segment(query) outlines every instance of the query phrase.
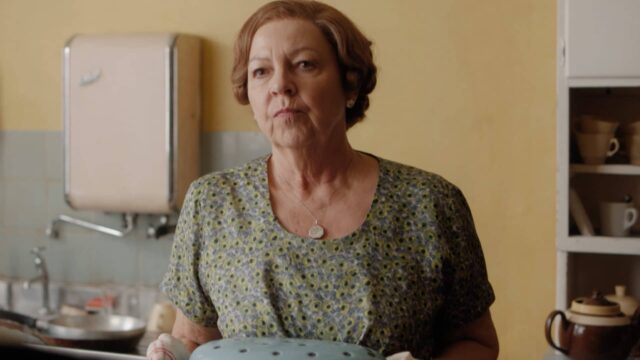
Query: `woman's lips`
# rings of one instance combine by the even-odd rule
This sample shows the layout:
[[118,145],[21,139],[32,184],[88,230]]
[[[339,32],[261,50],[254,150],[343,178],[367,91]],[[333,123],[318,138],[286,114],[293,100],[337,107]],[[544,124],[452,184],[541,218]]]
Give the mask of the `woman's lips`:
[[301,112],[300,111],[296,109],[289,108],[285,108],[277,111],[274,116],[276,117],[283,116],[291,116]]

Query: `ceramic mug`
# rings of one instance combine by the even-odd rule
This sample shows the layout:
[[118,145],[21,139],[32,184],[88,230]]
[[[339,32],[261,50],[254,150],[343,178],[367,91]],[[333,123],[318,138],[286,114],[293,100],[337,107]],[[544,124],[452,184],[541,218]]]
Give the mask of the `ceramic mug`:
[[630,163],[636,165],[640,165],[640,134],[631,134],[626,136],[626,147],[629,157]]
[[634,135],[640,135],[640,121],[636,121],[628,123],[627,123],[622,126],[621,130],[623,134]]
[[606,133],[598,133],[592,134],[588,133],[576,132],[575,134],[579,150],[584,162],[587,164],[603,164],[607,158],[613,155],[618,151],[620,146],[618,140],[612,134]]
[[619,125],[618,122],[607,121],[601,118],[591,115],[583,115],[579,117],[578,124],[578,132],[594,134],[599,133],[614,134]]
[[602,202],[600,205],[600,209],[601,231],[603,235],[618,237],[628,236],[629,230],[636,222],[638,218],[638,212],[636,208],[631,207],[629,203],[623,202]]

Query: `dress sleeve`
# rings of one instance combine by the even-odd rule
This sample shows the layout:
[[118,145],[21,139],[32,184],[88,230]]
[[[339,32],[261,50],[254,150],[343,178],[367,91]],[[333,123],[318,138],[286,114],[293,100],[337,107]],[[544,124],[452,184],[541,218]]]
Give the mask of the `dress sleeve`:
[[445,231],[447,235],[447,252],[443,269],[445,276],[445,295],[439,319],[443,329],[450,331],[457,329],[478,318],[487,311],[496,298],[488,278],[485,260],[479,239],[476,232],[471,212],[464,195],[458,188],[452,185],[447,194],[444,206]]
[[191,320],[203,326],[210,327],[216,326],[218,315],[209,297],[203,290],[200,280],[200,261],[203,249],[201,214],[199,210],[202,191],[195,181],[190,187],[181,210],[174,237],[168,272],[165,275],[160,288],[183,314]]

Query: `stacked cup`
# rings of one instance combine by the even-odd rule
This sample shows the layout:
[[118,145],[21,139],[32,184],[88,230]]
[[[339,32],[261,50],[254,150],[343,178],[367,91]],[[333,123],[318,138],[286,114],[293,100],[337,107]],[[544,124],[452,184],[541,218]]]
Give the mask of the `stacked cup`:
[[[583,115],[579,117],[576,128],[574,130],[579,150],[585,164],[603,164],[607,158],[615,154],[619,149],[619,143],[615,136],[615,132],[620,123],[604,120],[606,119],[591,115]],[[640,142],[640,132],[638,135]]]
[[630,163],[636,165],[640,165],[640,121],[638,121],[625,124],[622,128],[622,132],[625,136],[624,138],[626,142],[626,147],[629,157]]
[[638,219],[638,211],[632,204],[625,202],[602,202],[600,205],[600,212],[601,230],[603,235],[608,236],[623,237],[628,236],[631,228],[636,222]]

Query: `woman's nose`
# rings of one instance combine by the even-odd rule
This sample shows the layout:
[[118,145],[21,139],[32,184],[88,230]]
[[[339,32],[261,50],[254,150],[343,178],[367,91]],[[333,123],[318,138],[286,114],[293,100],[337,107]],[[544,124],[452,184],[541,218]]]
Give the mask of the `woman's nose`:
[[272,78],[271,91],[272,95],[284,95],[291,96],[295,94],[296,90],[295,84],[288,71],[281,70],[276,72]]

